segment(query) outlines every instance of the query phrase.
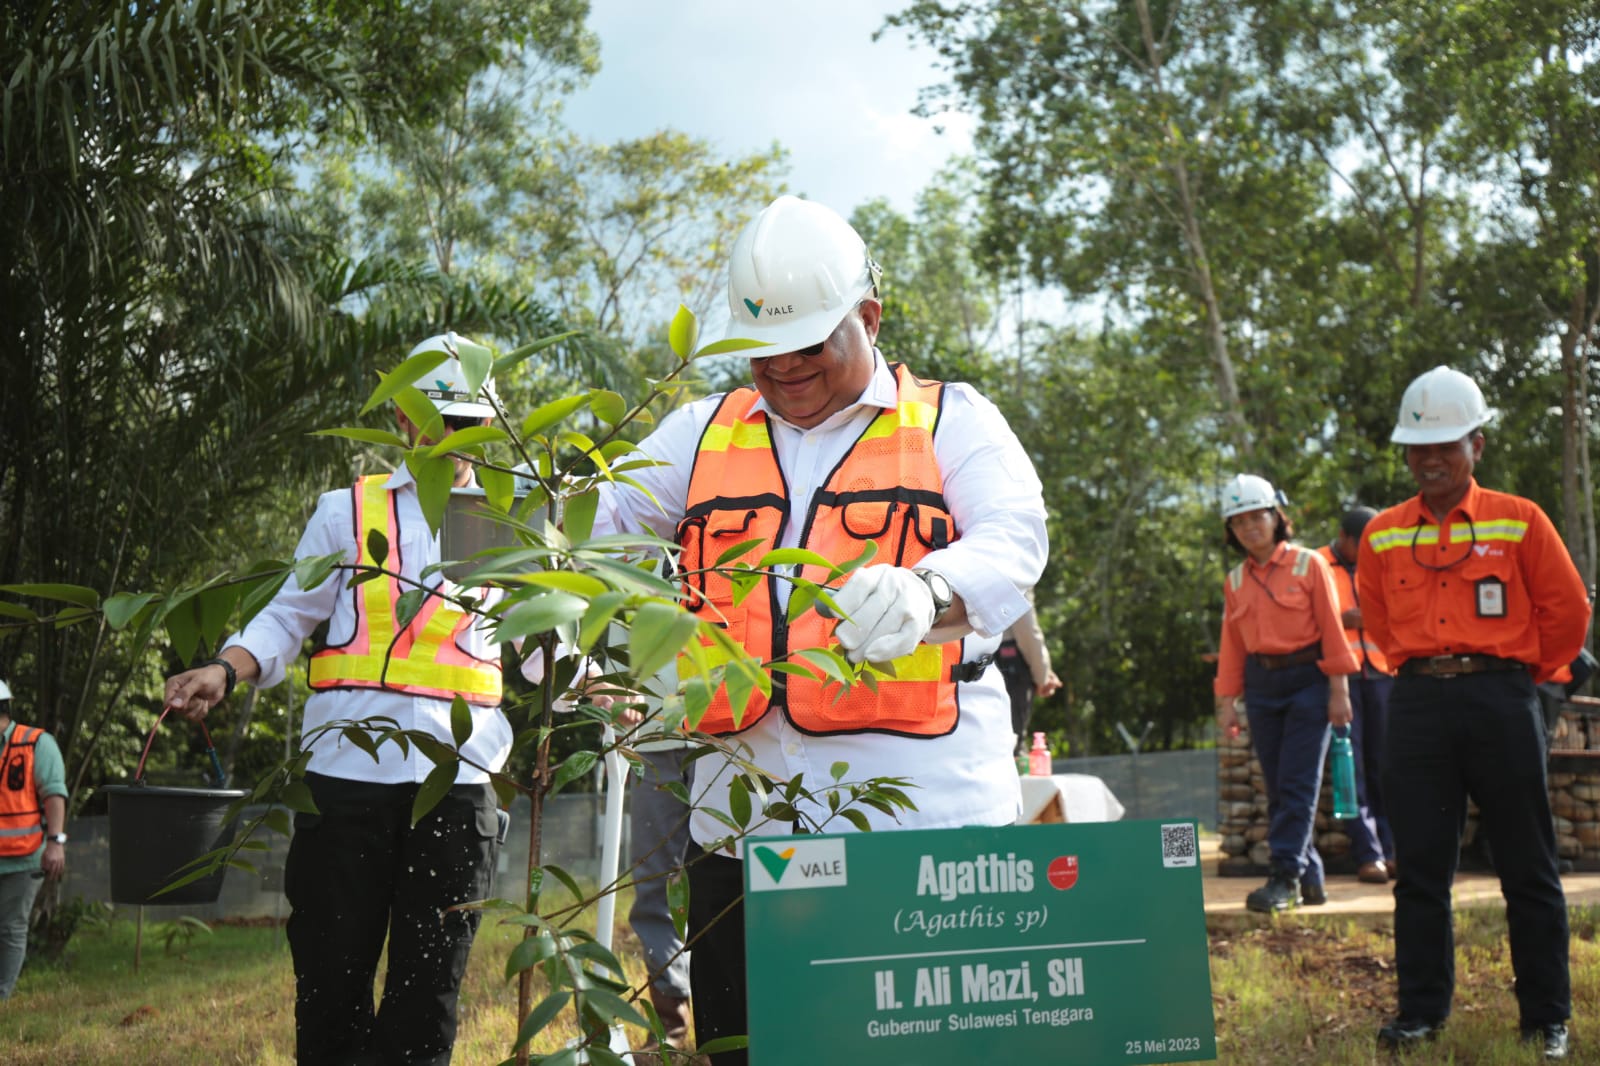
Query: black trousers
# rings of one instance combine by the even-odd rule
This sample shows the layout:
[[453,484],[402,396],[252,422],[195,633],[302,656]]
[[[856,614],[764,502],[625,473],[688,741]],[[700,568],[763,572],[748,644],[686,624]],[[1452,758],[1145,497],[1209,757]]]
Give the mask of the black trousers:
[[1567,1021],[1571,1013],[1566,902],[1559,877],[1554,829],[1547,791],[1546,740],[1539,704],[1530,675],[1519,671],[1440,678],[1401,675],[1392,689],[1382,779],[1399,869],[1395,890],[1395,933],[1400,1017],[1440,1021],[1449,1014],[1453,992],[1454,960],[1451,895],[1468,795],[1479,807],[1480,830],[1488,835],[1506,904],[1516,995],[1524,1027]]
[[[690,974],[696,1041],[700,1046],[720,1036],[748,1035],[748,1026],[743,889],[743,862],[730,857],[706,853],[691,840],[685,858],[690,888],[688,931],[691,943]],[[712,1066],[747,1066],[749,1059],[747,1049],[712,1055]]]
[[[418,786],[379,784],[306,774],[319,814],[298,814],[285,870],[285,893],[293,909],[287,928],[296,978],[296,1041],[299,1066],[378,1066],[449,1063],[456,1032],[457,995],[479,919],[478,912],[445,911],[451,905],[488,897],[496,853],[496,796],[488,785],[456,785],[430,814],[412,828],[411,810]],[[381,1003],[375,1013],[373,995],[377,963],[387,937],[389,953]]]

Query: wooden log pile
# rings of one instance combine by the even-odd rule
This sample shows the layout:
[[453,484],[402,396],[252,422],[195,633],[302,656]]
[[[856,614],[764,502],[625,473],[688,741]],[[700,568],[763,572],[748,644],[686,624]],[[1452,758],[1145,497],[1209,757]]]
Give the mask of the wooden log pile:
[[[1559,856],[1581,870],[1600,870],[1600,710],[1568,705],[1550,739],[1549,785]],[[1218,873],[1223,876],[1265,876],[1269,866],[1267,801],[1261,768],[1252,751],[1248,729],[1242,721],[1239,736],[1220,738],[1218,746],[1218,822],[1222,853]],[[1331,818],[1331,783],[1325,770],[1314,831],[1316,844],[1330,873],[1353,873],[1349,839],[1342,822]],[[1469,816],[1463,835],[1463,850],[1475,847],[1477,832],[1477,811],[1469,802]]]

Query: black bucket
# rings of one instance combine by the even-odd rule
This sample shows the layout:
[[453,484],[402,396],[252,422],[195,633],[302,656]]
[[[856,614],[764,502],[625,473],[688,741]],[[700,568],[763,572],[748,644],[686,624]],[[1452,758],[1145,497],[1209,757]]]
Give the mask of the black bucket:
[[225,866],[158,896],[161,889],[191,871],[190,864],[203,855],[232,843],[236,827],[232,821],[223,824],[228,807],[248,793],[229,789],[209,733],[203,722],[199,723],[218,787],[201,789],[149,785],[144,778],[144,765],[157,732],[171,710],[164,708],[148,736],[131,784],[103,786],[109,805],[111,899],[116,903],[168,905],[214,903],[220,895]]
[[235,822],[223,823],[228,806],[248,793],[242,790],[151,786],[138,781],[132,784],[102,787],[109,799],[111,898],[115,903],[165,905],[214,903],[219,897],[226,866],[158,897],[158,891],[189,871],[185,868],[202,854],[233,843]]

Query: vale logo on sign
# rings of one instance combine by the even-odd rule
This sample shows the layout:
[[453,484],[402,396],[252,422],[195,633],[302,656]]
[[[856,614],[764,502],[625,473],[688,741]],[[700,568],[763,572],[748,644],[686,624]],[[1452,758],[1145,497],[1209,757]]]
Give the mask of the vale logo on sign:
[[843,886],[847,884],[846,841],[842,839],[793,839],[780,846],[768,843],[755,843],[748,849],[755,862],[747,863],[750,889],[754,891],[785,890]]

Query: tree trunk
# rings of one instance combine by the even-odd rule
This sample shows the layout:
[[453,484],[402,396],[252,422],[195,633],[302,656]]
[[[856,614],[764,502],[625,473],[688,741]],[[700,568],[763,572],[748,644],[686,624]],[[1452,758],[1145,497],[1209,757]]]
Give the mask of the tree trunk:
[[1587,339],[1590,329],[1585,283],[1576,284],[1569,305],[1566,328],[1560,339],[1561,362],[1563,374],[1562,407],[1562,533],[1585,584],[1593,588],[1596,560],[1596,536],[1592,481],[1587,442],[1589,438],[1587,386],[1588,374]]
[[[1186,163],[1183,144],[1169,119],[1165,127],[1165,136],[1171,153],[1168,164],[1177,189],[1182,231],[1192,280],[1205,312],[1204,336],[1223,418],[1233,445],[1241,459],[1247,458],[1253,450],[1248,425],[1243,413],[1229,350],[1225,326],[1210,266],[1196,201]],[[1161,49],[1155,38],[1147,0],[1136,0],[1149,76],[1157,97],[1165,94],[1162,72],[1164,60]]]

